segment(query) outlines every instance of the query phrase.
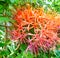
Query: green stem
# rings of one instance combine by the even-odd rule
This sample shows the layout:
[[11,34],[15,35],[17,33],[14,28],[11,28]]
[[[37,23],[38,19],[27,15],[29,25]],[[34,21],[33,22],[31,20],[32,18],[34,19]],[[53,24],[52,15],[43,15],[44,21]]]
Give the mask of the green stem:
[[50,51],[48,49],[48,58],[50,58]]
[[5,32],[6,32],[5,37],[7,40],[8,36],[8,32],[7,34],[8,31],[7,26],[6,25],[7,25],[5,21],[5,29],[6,29]]

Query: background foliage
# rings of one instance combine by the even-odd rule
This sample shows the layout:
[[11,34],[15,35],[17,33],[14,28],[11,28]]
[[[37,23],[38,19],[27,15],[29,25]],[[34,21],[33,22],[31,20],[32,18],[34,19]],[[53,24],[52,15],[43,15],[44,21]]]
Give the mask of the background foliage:
[[40,51],[40,52],[37,56],[33,54],[29,51],[30,52],[25,52],[27,45],[25,44],[21,44],[20,46],[19,42],[15,42],[9,39],[10,38],[9,35],[6,34],[10,31],[7,31],[7,28],[13,29],[11,28],[14,26],[10,27],[12,25],[10,23],[14,22],[14,20],[12,20],[12,15],[13,9],[15,12],[15,8],[23,6],[28,3],[30,3],[32,7],[36,8],[39,7],[44,7],[44,8],[46,12],[49,8],[57,12],[58,13],[60,13],[60,0],[0,0],[0,58],[49,58],[47,57],[52,58],[60,58],[60,50],[57,50],[60,48],[59,44],[57,47],[59,47],[57,49],[53,51],[49,51],[49,53],[45,53],[42,51]]

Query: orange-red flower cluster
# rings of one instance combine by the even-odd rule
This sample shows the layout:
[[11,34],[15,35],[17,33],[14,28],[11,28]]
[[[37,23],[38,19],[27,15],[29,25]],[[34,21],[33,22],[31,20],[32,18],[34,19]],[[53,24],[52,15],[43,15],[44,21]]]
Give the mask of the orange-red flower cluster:
[[[20,42],[24,43],[23,42],[25,43],[26,41],[28,44],[27,50],[29,50],[34,53],[36,53],[34,54],[38,53],[39,48],[41,48],[45,51],[49,50],[51,48],[57,44],[56,42],[60,39],[59,38],[57,35],[58,29],[60,29],[60,16],[59,18],[56,14],[56,16],[52,16],[52,14],[48,14],[51,16],[49,16],[44,12],[43,8],[33,9],[32,10],[32,6],[31,8],[25,8],[21,10],[22,9],[17,9],[15,15],[14,16],[14,20],[16,20],[15,24],[16,24],[17,27],[16,30],[12,31],[12,38],[18,40],[16,39],[20,39]],[[31,38],[28,36],[33,36]],[[29,31],[33,30],[32,31],[32,32]],[[16,31],[17,30],[19,31]]]

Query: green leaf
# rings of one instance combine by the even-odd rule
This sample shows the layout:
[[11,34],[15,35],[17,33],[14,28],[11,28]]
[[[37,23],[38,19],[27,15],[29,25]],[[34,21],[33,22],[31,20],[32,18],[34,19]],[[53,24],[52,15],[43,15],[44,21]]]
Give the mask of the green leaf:
[[[7,1],[3,0],[5,1],[0,1],[0,5],[1,5],[5,8],[7,8],[8,4]],[[10,0],[8,0],[8,1],[9,1]]]
[[9,52],[14,53],[15,49],[15,45],[14,42],[11,42],[11,45],[8,45],[7,48],[11,51]]
[[7,22],[11,21],[12,23],[13,20],[7,17],[0,17],[0,22]]
[[30,0],[31,3],[36,3],[38,1],[36,0]]
[[6,44],[4,42],[0,42],[0,47],[4,47]]
[[56,57],[60,58],[60,50],[55,50]]
[[43,6],[45,4],[43,0],[37,0],[37,3],[41,6]]
[[20,51],[25,51],[27,47],[27,45],[25,44],[21,44],[20,49],[22,50]]
[[7,50],[2,50],[1,52],[0,50],[0,55],[3,56],[9,55],[11,53]]
[[0,13],[3,13],[4,8],[3,5],[0,5]]
[[13,3],[17,0],[10,0],[11,3]]
[[31,52],[27,51],[29,52],[23,52],[25,51],[21,52],[22,53],[18,54],[19,55],[15,57],[17,58],[33,58],[34,56]]
[[32,28],[31,30],[30,28],[30,33],[34,34],[35,32],[34,33],[34,28]]
[[22,56],[22,53],[19,54],[15,57],[18,58],[22,58],[23,54]]
[[5,43],[6,45],[11,44],[11,42],[8,38]]
[[32,53],[28,51],[29,52],[24,52],[22,57],[25,58],[33,58],[34,56]]

